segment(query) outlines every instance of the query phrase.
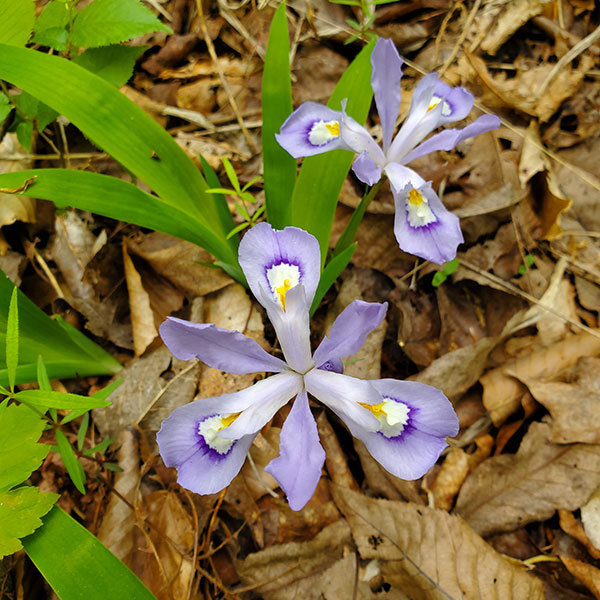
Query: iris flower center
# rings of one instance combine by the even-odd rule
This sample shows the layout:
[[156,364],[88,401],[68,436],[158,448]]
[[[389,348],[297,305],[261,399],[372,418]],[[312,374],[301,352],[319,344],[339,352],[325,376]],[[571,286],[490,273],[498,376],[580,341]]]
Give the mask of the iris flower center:
[[218,436],[218,432],[232,424],[241,413],[234,413],[225,416],[221,415],[214,415],[203,420],[198,427],[198,433],[209,447],[220,454],[225,454],[229,451],[235,440],[222,438]]
[[418,190],[413,188],[408,193],[406,205],[408,216],[408,222],[413,227],[422,227],[437,221],[437,218],[429,206],[429,203],[426,197]]
[[409,421],[410,408],[404,403],[388,397],[384,397],[383,403],[372,405],[358,403],[363,407],[370,411],[380,422],[380,433],[387,437],[394,437],[400,435]]
[[285,302],[285,297],[288,290],[292,287],[289,279],[285,279],[282,285],[275,289],[277,294],[278,294],[280,302],[284,311],[285,311],[286,307]]
[[335,120],[326,122],[322,120],[313,123],[308,135],[309,142],[314,146],[321,146],[340,136],[339,122]]
[[286,293],[300,283],[301,275],[300,269],[297,265],[284,262],[269,267],[266,274],[274,298],[285,311],[286,307]]

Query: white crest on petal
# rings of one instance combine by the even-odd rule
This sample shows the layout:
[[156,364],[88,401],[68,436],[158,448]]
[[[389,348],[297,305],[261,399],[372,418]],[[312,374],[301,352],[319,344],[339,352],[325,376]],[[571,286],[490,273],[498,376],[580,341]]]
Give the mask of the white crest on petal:
[[381,404],[369,408],[381,423],[379,432],[388,438],[395,437],[401,434],[409,421],[410,408],[405,403],[389,397],[384,396]]
[[437,221],[437,218],[429,206],[429,203],[426,197],[416,188],[412,188],[408,193],[406,199],[406,206],[408,222],[413,228],[425,226]]
[[223,455],[227,453],[236,440],[223,438],[217,435],[219,431],[228,426],[237,418],[238,414],[232,415],[217,415],[206,418],[198,425],[198,434],[202,436],[206,444],[213,450]]
[[314,146],[321,146],[339,137],[340,133],[339,122],[336,120],[328,121],[320,120],[315,122],[314,122],[308,134],[308,141]]
[[434,95],[431,100],[428,107],[428,112],[432,110],[441,103],[443,103],[441,112],[444,117],[452,116],[452,109],[449,103],[444,99],[438,96]]
[[274,299],[278,302],[281,307],[285,310],[285,296],[288,290],[299,284],[301,275],[299,267],[296,265],[282,262],[269,268],[266,274]]

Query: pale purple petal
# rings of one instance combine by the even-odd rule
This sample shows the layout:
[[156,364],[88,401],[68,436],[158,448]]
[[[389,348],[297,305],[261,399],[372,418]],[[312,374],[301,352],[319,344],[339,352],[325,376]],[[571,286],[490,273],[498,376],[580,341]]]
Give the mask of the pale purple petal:
[[408,186],[415,188],[419,188],[427,182],[417,173],[413,170],[398,163],[388,163],[385,168],[385,172],[390,182],[393,192],[400,193]]
[[407,164],[416,159],[435,151],[443,150],[448,151],[453,149],[461,142],[467,139],[498,128],[501,123],[500,118],[495,115],[488,114],[480,117],[462,129],[446,129],[434,135],[418,146],[403,159],[403,163]]
[[346,99],[342,103],[341,130],[341,135],[348,148],[358,154],[365,152],[370,159],[378,166],[383,166],[385,163],[385,156],[382,150],[372,137],[365,127],[364,127],[357,122],[345,113]]
[[409,186],[399,193],[392,187],[395,203],[395,212],[394,231],[400,247],[404,251],[435,263],[440,264],[455,258],[458,245],[464,241],[458,217],[445,208],[429,183],[417,189],[427,201],[430,210],[435,220],[427,224],[416,226],[410,223],[408,204],[409,193],[412,188]]
[[404,479],[417,479],[426,473],[436,461],[446,445],[445,436],[455,436],[459,431],[458,420],[452,406],[443,393],[436,389],[419,383],[385,379],[371,381],[373,385],[386,400],[402,403],[408,409],[406,422],[400,434],[389,437],[380,432],[375,433],[366,431],[355,423],[348,423],[353,435],[365,443],[366,447],[376,460],[391,473]]
[[286,295],[286,304],[285,311],[262,290],[259,299],[267,311],[268,316],[274,328],[286,361],[290,368],[300,373],[304,373],[314,366],[312,359],[310,345],[310,336],[309,313],[310,303],[306,300],[303,285],[297,285],[289,290]]
[[380,325],[386,313],[388,306],[387,302],[382,304],[366,302],[359,300],[355,300],[341,312],[332,325],[329,335],[325,337],[313,355],[313,360],[319,367],[325,362],[353,355],[362,347],[368,334]]
[[344,372],[344,365],[342,359],[329,359],[324,362],[316,368],[323,370],[329,371],[341,374]]
[[316,424],[310,410],[306,391],[302,391],[298,395],[282,428],[280,436],[280,455],[265,467],[265,471],[273,475],[287,496],[290,507],[295,511],[302,509],[312,496],[321,476],[321,471],[325,458],[325,453],[319,441]]
[[315,237],[303,230],[295,227],[287,227],[282,230],[274,230],[268,223],[264,222],[253,226],[244,236],[239,247],[239,261],[252,292],[259,302],[261,302],[260,293],[261,288],[269,293],[276,302],[281,298],[277,290],[287,279],[290,287],[301,283],[304,287],[308,304],[311,304],[320,278],[321,258],[319,244]]
[[358,379],[333,372],[317,369],[313,369],[305,375],[304,380],[307,391],[327,406],[344,421],[351,420],[361,424],[367,430],[376,431],[379,427],[379,422],[372,413],[359,404],[377,404],[381,402],[382,398],[375,388],[371,386],[369,381]]
[[268,354],[256,341],[245,336],[240,332],[221,329],[212,324],[200,324],[172,317],[168,317],[159,327],[161,337],[173,355],[180,360],[189,360],[193,358],[197,358],[211,367],[225,371],[229,373],[244,374],[264,371],[271,372],[280,372],[286,368],[285,362]]
[[440,124],[445,123],[459,121],[465,118],[472,109],[474,101],[473,95],[464,87],[451,87],[440,80],[434,92],[434,100],[438,99],[442,101],[442,107],[440,117]]
[[410,109],[406,119],[393,140],[386,154],[389,162],[400,162],[404,156],[438,125],[442,107],[441,105],[430,109],[431,102],[435,91],[440,82],[438,73],[427,73],[419,82],[414,90]]
[[[312,102],[305,102],[290,115],[283,124],[279,134],[275,134],[278,143],[290,154],[295,158],[310,156],[345,147],[339,132],[341,113],[333,110],[323,105]],[[336,123],[338,134],[335,134]]]
[[257,401],[244,410],[240,414],[231,425],[219,431],[218,435],[226,439],[237,439],[245,435],[259,431],[264,425],[272,419],[276,412],[301,390],[303,385],[302,377],[295,373],[288,372],[275,375],[256,383],[245,391],[251,390],[252,395],[257,398]]
[[376,165],[366,152],[363,152],[357,156],[353,163],[352,168],[353,171],[359,180],[368,185],[372,186],[380,180],[382,172],[382,169]]
[[438,389],[432,386],[412,381],[402,381],[391,379],[379,379],[371,381],[372,385],[384,396],[405,402],[412,409],[411,418],[413,427],[427,434],[443,437],[455,437],[459,431],[459,423],[452,405],[445,395]]
[[392,139],[396,119],[398,115],[401,101],[401,92],[400,81],[403,75],[402,70],[403,60],[399,55],[392,40],[380,38],[377,42],[371,56],[372,69],[371,84],[382,128],[383,138],[383,148],[386,152]]

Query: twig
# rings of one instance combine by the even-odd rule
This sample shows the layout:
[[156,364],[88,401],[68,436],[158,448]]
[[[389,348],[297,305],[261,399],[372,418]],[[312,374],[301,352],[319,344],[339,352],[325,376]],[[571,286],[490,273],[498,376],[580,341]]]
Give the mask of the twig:
[[196,0],[196,5],[199,17],[202,34],[215,69],[217,72],[224,90],[227,96],[231,107],[234,113],[250,149],[255,154],[257,150],[245,125],[238,106],[229,86],[227,79],[220,65],[214,46],[207,29],[206,21],[202,5],[202,0]]
[[572,47],[554,66],[538,90],[537,97],[541,98],[551,82],[561,69],[586,50],[600,38],[600,25],[595,30]]
[[44,259],[37,250],[34,245],[33,250],[33,256],[38,263],[41,268],[48,279],[51,285],[57,294],[58,298],[64,299],[65,295],[62,290],[58,282]]

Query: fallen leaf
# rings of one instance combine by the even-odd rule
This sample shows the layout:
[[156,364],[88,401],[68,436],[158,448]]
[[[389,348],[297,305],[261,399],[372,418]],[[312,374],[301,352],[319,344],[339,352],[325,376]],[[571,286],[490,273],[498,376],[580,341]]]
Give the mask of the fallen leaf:
[[353,489],[359,489],[357,484],[349,468],[347,458],[334,431],[327,418],[326,412],[322,412],[316,419],[319,437],[321,443],[326,454],[326,469],[332,481],[336,484]]
[[570,573],[582,582],[590,591],[596,599],[600,599],[600,570],[592,565],[582,561],[564,556],[560,556],[561,560]]
[[306,600],[318,600],[321,593],[316,584],[324,570],[335,564],[352,545],[349,525],[341,519],[323,529],[313,540],[306,542],[291,542],[274,546],[257,553],[251,554],[241,561],[237,561],[236,566],[244,585],[251,585],[256,593],[268,600],[288,600],[292,598],[302,598]]
[[452,508],[453,501],[467,476],[470,468],[469,457],[465,451],[460,448],[452,448],[446,456],[430,488],[435,500],[435,507],[441,509],[448,511]]
[[506,454],[487,459],[468,476],[459,493],[455,511],[460,515],[482,536],[504,531],[510,531],[533,521],[542,521],[551,517],[556,509],[576,510],[584,504],[600,483],[600,445],[583,444],[559,445],[550,442],[552,423],[546,421],[541,423],[532,423],[516,454],[512,455]]
[[531,600],[544,598],[541,582],[509,562],[489,546],[460,518],[442,511],[408,503],[368,498],[362,494],[336,486],[333,491],[335,500],[348,521],[361,558],[379,560],[384,580],[394,588],[401,590],[413,600],[460,598],[478,600],[482,598],[523,599]]
[[134,351],[136,356],[142,355],[158,334],[158,330],[154,322],[154,315],[150,303],[150,299],[148,294],[145,289],[140,276],[127,252],[126,244],[123,244],[123,260],[125,275],[129,296],[129,303],[133,335]]
[[[562,530],[585,546],[589,554],[595,559],[600,559],[600,551],[594,546],[581,523],[575,517],[572,513],[563,509],[558,509],[560,527]],[[595,514],[592,520],[588,520],[588,526],[592,521],[597,528],[598,515],[598,506],[600,503],[596,502],[596,506],[593,510]],[[584,510],[594,502],[594,496],[586,505],[581,507],[582,520],[583,520]]]
[[596,550],[596,552],[600,553],[600,495],[597,489],[588,502],[581,507],[581,518],[584,530],[590,542]]

